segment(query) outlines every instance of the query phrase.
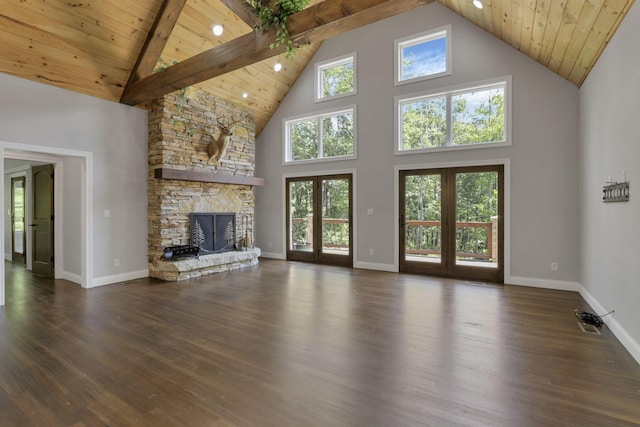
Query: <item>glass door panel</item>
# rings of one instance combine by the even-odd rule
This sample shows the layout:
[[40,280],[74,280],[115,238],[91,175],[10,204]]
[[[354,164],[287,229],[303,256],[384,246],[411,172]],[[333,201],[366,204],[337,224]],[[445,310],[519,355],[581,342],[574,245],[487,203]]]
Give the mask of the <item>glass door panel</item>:
[[456,186],[456,198],[455,261],[456,265],[472,266],[497,269],[498,249],[498,174],[495,170],[485,172],[475,172],[457,173],[455,178]]
[[342,177],[320,178],[321,198],[321,231],[320,235],[321,241],[321,259],[329,260],[334,257],[351,257],[351,176],[347,177]]
[[311,254],[314,248],[313,244],[314,206],[314,180],[293,180],[288,182],[287,192],[288,206],[288,251],[307,253]]
[[420,175],[418,176],[408,176],[406,180],[405,217],[405,258],[419,262],[427,262],[440,263],[442,259],[442,253],[441,200],[441,175]]
[[406,271],[442,274],[444,269],[443,258],[443,249],[447,243],[443,238],[443,175],[438,171],[418,171],[411,173],[401,172],[401,180],[402,186],[401,193],[401,270]]

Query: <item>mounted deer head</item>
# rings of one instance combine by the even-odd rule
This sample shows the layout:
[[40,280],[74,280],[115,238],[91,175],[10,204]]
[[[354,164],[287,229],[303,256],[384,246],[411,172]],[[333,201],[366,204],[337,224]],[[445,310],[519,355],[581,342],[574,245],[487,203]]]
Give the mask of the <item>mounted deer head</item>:
[[224,154],[228,145],[229,139],[233,134],[232,128],[236,123],[235,121],[228,125],[224,125],[218,118],[217,120],[218,126],[220,129],[220,133],[217,139],[210,142],[207,147],[207,152],[209,156],[210,160],[212,159],[218,162]]

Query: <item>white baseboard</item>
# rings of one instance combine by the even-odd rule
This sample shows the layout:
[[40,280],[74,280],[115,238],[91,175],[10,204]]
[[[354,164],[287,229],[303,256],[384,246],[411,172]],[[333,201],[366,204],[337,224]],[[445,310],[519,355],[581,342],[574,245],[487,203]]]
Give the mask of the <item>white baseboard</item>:
[[113,284],[148,277],[149,273],[148,269],[143,270],[115,275],[98,277],[93,278],[92,283],[87,287],[90,288]]
[[578,282],[563,281],[522,277],[512,276],[505,279],[505,284],[549,289],[578,292],[581,286]]
[[82,277],[79,275],[72,273],[64,271],[63,271],[61,276],[60,278],[74,283],[81,284],[82,284]]
[[373,263],[367,262],[354,262],[354,268],[358,268],[372,270],[391,272],[399,272],[394,264]]
[[[607,326],[616,337],[623,345],[636,361],[640,364],[640,345],[624,328],[615,318],[615,313],[609,316],[603,317],[603,320]],[[584,299],[593,309],[597,313],[603,314],[610,311],[601,305],[597,299],[592,295],[582,286],[580,286],[579,293]]]
[[284,260],[286,259],[286,255],[283,253],[263,252],[262,252],[260,257],[274,259]]

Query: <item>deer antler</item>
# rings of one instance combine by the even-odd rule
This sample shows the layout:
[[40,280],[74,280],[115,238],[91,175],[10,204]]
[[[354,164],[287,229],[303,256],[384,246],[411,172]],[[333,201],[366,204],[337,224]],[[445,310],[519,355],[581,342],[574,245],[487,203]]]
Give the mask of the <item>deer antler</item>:
[[207,152],[209,156],[210,160],[213,159],[218,162],[224,154],[228,145],[229,139],[233,134],[231,129],[237,122],[232,119],[231,124],[225,125],[219,120],[221,119],[216,119],[220,130],[220,134],[217,139],[210,142],[207,147]]

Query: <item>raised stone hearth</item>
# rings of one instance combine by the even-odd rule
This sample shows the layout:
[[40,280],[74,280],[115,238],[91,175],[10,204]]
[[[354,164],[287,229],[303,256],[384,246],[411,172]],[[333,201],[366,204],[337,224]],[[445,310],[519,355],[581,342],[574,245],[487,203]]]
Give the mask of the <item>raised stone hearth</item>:
[[258,258],[261,254],[259,247],[245,251],[233,251],[215,254],[205,255],[198,258],[190,258],[168,261],[163,261],[156,264],[157,272],[157,277],[169,281],[179,281],[210,274],[239,269],[259,264],[258,263]]
[[[254,177],[255,161],[255,125],[248,111],[214,95],[193,89],[184,96],[174,93],[155,100],[152,104],[149,113],[148,238],[149,276],[167,280],[183,280],[193,277],[241,268],[257,264],[260,250],[236,251],[203,255],[198,258],[166,260],[163,255],[163,247],[189,245],[193,230],[190,230],[189,213],[235,213],[235,234],[237,247],[244,247],[244,238],[252,243],[254,227],[252,221],[245,221],[254,217],[254,185],[262,185],[263,180]],[[213,141],[219,141],[222,134],[221,123],[228,127],[229,132],[227,143],[220,158],[209,155],[208,146]]]

